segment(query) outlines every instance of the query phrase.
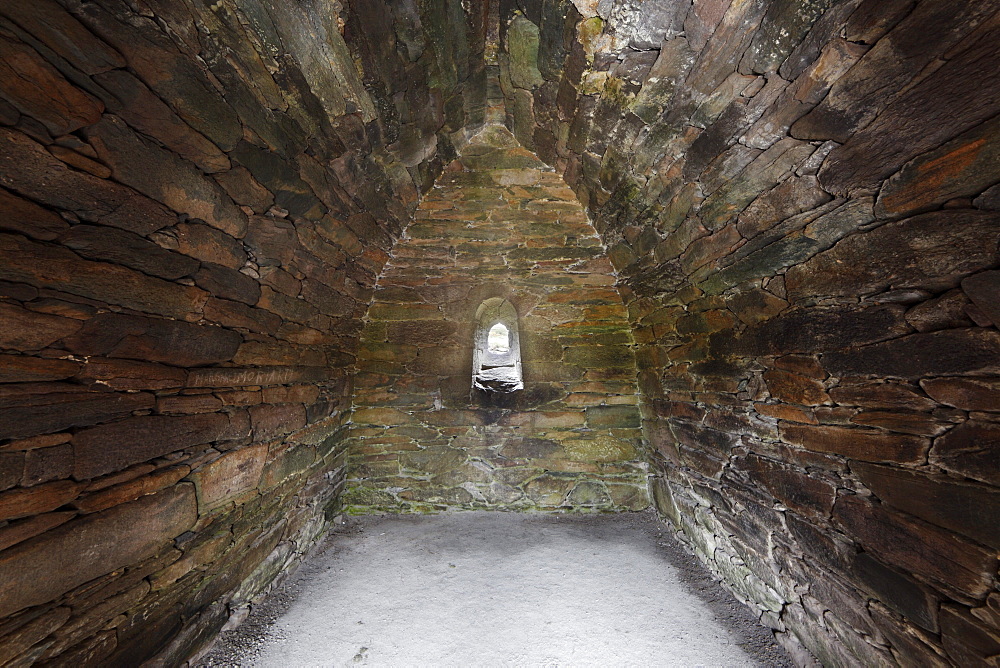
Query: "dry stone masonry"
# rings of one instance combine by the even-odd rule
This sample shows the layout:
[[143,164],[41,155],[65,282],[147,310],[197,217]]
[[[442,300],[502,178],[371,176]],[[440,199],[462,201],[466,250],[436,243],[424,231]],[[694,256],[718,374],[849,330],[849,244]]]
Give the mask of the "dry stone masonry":
[[[484,15],[453,4],[324,3],[14,0],[0,5],[0,579],[0,665],[176,665],[203,646],[230,620],[238,622],[251,604],[322,535],[339,509],[346,464],[345,434],[358,336],[376,279],[419,198],[485,113]],[[383,36],[398,33],[407,49],[385,51]]]
[[[375,293],[359,348],[346,503],[356,511],[378,509],[431,510],[448,506],[469,508],[638,510],[649,506],[630,329],[605,250],[575,196],[558,175],[518,144],[506,129],[491,125],[465,148],[422,201],[403,239],[395,245]],[[478,332],[506,319],[517,328],[517,345],[523,369],[523,390],[493,393],[471,387]],[[493,312],[493,319],[479,322],[478,318]],[[507,302],[514,318],[501,305]]]
[[[990,666],[1000,658],[1000,0],[182,0],[6,0],[0,3],[0,666],[184,665],[294,567],[343,511],[431,512],[455,507],[564,511],[637,510],[652,503],[707,566],[772,629],[801,666]],[[513,310],[522,381],[472,387],[479,308],[503,299]]]
[[504,0],[501,4],[501,80],[510,127],[520,142],[558,169],[586,205],[618,272],[636,342],[645,436],[651,451],[656,505],[701,558],[772,627],[797,659],[807,664],[810,654],[826,665],[991,665],[1000,653],[1000,592],[997,581],[1000,516],[1000,363],[998,241],[1000,237],[1000,19],[998,2],[847,0],[699,0],[695,2]]

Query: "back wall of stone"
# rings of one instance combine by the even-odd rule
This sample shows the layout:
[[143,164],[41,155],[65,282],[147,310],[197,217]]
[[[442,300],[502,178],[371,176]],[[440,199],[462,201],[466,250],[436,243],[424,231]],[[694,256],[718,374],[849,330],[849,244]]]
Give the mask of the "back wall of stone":
[[[649,506],[635,377],[636,369],[629,326],[607,254],[574,194],[556,173],[519,145],[505,128],[493,125],[472,140],[420,204],[414,221],[394,249],[379,282],[362,336],[350,444],[349,482],[344,502],[356,510],[431,511],[444,508],[637,510]],[[488,298],[505,298],[517,310],[524,389],[507,395],[494,395],[472,388],[473,352],[477,308]]]

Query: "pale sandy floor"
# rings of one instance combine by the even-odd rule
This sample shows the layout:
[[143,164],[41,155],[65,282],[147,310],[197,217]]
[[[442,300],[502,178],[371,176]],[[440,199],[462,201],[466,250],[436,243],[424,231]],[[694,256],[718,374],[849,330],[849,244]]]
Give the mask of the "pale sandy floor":
[[226,633],[202,664],[270,667],[355,666],[786,666],[787,657],[739,604],[708,579],[651,515],[537,515],[508,513],[468,512],[426,516],[388,516],[351,519],[348,529],[331,537],[326,546],[236,632]]

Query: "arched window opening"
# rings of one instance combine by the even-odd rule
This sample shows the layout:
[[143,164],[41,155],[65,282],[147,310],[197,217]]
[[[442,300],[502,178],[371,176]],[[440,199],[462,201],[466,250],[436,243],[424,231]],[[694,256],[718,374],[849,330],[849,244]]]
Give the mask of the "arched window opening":
[[499,298],[491,298],[481,304],[476,315],[476,329],[474,341],[473,370],[473,388],[490,393],[509,394],[523,389],[517,314],[512,304],[506,300]]

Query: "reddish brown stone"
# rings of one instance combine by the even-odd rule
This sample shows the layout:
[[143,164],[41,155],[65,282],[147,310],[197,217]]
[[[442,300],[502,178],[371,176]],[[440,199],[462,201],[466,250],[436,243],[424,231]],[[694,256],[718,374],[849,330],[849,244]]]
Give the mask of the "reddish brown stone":
[[319,388],[314,385],[295,385],[293,386],[263,388],[263,402],[273,404],[291,403],[310,404],[314,402],[317,398],[319,393]]
[[225,232],[206,225],[191,223],[184,223],[176,225],[177,250],[182,253],[198,259],[203,262],[212,263],[235,269],[242,267],[246,261],[247,257],[240,242]]
[[4,550],[11,546],[31,538],[59,525],[64,523],[77,514],[72,511],[65,511],[35,515],[20,521],[11,522],[0,529],[0,551]]
[[929,213],[886,225],[848,237],[832,248],[790,269],[785,278],[789,296],[792,301],[824,295],[864,295],[879,292],[888,288],[919,288],[936,291],[955,287],[966,276],[976,271],[990,267],[996,262],[997,252],[996,240],[1000,230],[1000,225],[992,214],[967,209]]
[[204,314],[206,320],[228,327],[239,328],[257,332],[268,333],[273,332],[281,326],[282,320],[278,315],[262,309],[248,306],[242,303],[212,297],[205,303]]
[[[251,173],[244,167],[236,167],[218,174],[214,177],[221,187],[239,204],[249,207],[258,214],[262,214],[274,204],[274,197],[267,189],[254,179]],[[253,225],[251,221],[251,229]]]
[[830,398],[821,382],[812,378],[779,370],[771,370],[764,373],[763,377],[772,396],[784,402],[809,406],[814,406],[829,403]]
[[944,468],[993,485],[1000,485],[1000,426],[996,423],[970,420],[954,428],[946,434],[937,438],[930,453],[931,462]]
[[24,471],[21,483],[25,486],[30,486],[45,482],[70,478],[73,466],[73,450],[67,443],[51,447],[34,448],[25,452]]
[[14,3],[7,3],[0,9],[0,13],[10,19],[74,66],[87,74],[95,74],[115,68],[125,67],[126,63],[122,56],[88,30],[54,0],[40,0],[28,6]]
[[735,459],[730,468],[735,471],[745,471],[752,483],[762,485],[779,501],[794,511],[809,517],[820,518],[829,518],[836,495],[836,488],[829,483],[797,470],[767,459],[752,455],[747,457]]
[[72,319],[38,313],[12,304],[0,302],[0,319],[4,324],[0,332],[0,348],[29,351],[42,349],[63,338],[71,335],[81,328],[81,322]]
[[284,405],[276,405],[263,404],[254,406],[249,409],[255,437],[258,440],[267,440],[290,433],[305,425],[306,421],[304,406],[298,404]]
[[176,366],[197,366],[227,361],[233,358],[242,340],[238,333],[218,327],[204,326],[171,320],[148,318],[112,313],[102,313],[87,321],[80,333],[66,342],[67,347],[75,353],[85,355],[101,355],[167,363]]
[[214,413],[188,416],[149,416],[135,417],[81,431],[75,434],[72,441],[75,453],[74,477],[81,480],[89,479],[192,446],[210,443],[218,439],[230,423],[224,414]]
[[846,384],[833,388],[829,391],[830,395],[835,402],[842,405],[859,406],[870,408],[880,408],[925,411],[929,411],[936,408],[936,403],[920,393],[913,387],[903,384],[873,381],[857,384]]
[[773,404],[755,403],[754,407],[757,412],[768,417],[795,422],[810,424],[819,424],[816,416],[809,410],[801,407],[782,404]]
[[940,619],[942,643],[948,655],[955,665],[969,666],[976,665],[988,665],[995,656],[1000,655],[1000,637],[996,632],[996,628],[985,625],[971,616],[967,610],[951,605],[942,606]]
[[10,395],[0,395],[0,438],[22,438],[57,431],[71,427],[82,427],[129,415],[132,411],[152,408],[153,396],[146,393],[122,393],[103,391],[88,391],[82,387],[63,384],[38,384],[31,387],[32,392],[23,386],[7,386],[15,388]]
[[184,387],[187,376],[187,371],[160,364],[120,359],[110,359],[92,356],[86,361],[77,377],[81,380],[95,382],[117,390],[157,390]]
[[141,132],[162,142],[166,147],[195,164],[208,174],[228,169],[231,163],[223,152],[201,134],[185,123],[157,96],[128,71],[120,69],[98,75],[94,79],[112,94],[104,99],[110,110]]
[[83,220],[113,226],[143,235],[173,224],[177,218],[167,208],[122,185],[70,169],[29,138],[15,131],[0,128],[0,184],[35,201],[75,212]]
[[995,325],[1000,329],[1000,271],[994,270],[979,273],[964,279],[961,285],[964,292],[972,301],[989,319]]
[[3,97],[25,114],[41,121],[52,135],[57,136],[69,133],[99,121],[104,105],[70,83],[53,67],[39,56],[37,52],[22,42],[3,36],[0,40],[0,87]]
[[786,424],[781,426],[781,436],[784,441],[813,451],[837,454],[858,460],[876,462],[918,463],[922,462],[929,447],[929,440],[906,435],[888,434],[879,431],[829,426],[813,426]]
[[60,380],[75,375],[80,368],[79,363],[70,361],[55,359],[47,359],[18,355],[0,355],[0,383],[21,382],[31,382]]
[[222,410],[223,404],[220,399],[211,394],[201,394],[197,395],[181,395],[157,397],[156,412],[162,414],[174,414],[178,415],[216,412]]
[[33,285],[40,288],[50,288],[147,312],[182,319],[195,318],[209,296],[198,288],[178,285],[112,264],[84,260],[67,249],[40,245],[14,235],[0,235],[0,251],[6,259],[0,267],[0,277]]
[[291,367],[267,366],[249,368],[237,367],[229,368],[195,369],[189,372],[187,387],[241,387],[301,382],[317,382],[330,378],[329,371],[316,367]]
[[47,602],[75,587],[124,566],[137,563],[156,554],[172,539],[191,528],[197,518],[194,489],[192,485],[178,485],[158,493],[62,525],[33,539],[18,544],[0,553],[0,616],[6,616],[22,608]]
[[260,296],[260,285],[256,280],[238,271],[223,266],[210,263],[203,263],[200,269],[194,275],[194,279],[197,285],[217,297],[240,302],[250,305],[256,304]]
[[738,293],[729,301],[728,306],[744,324],[751,325],[765,321],[776,315],[788,307],[788,302],[764,290],[755,289]]
[[865,485],[885,503],[905,512],[941,527],[960,533],[980,543],[996,548],[1000,545],[1000,491],[987,486],[962,482],[945,476],[930,475],[883,466],[855,463],[851,467]]
[[938,329],[950,329],[956,327],[971,327],[973,323],[964,310],[972,304],[961,290],[956,288],[947,292],[940,296],[917,305],[906,312],[906,320],[917,332],[932,332]]
[[924,391],[938,402],[964,410],[1000,412],[1000,379],[990,378],[937,378],[921,380],[920,384]]
[[199,267],[197,260],[167,250],[131,232],[93,225],[76,225],[60,238],[60,243],[75,250],[78,254],[90,259],[101,260],[123,265],[154,276],[172,280],[193,274]]
[[34,487],[18,489],[0,493],[0,519],[7,520],[17,519],[51,511],[56,509],[74,499],[78,495],[82,488],[81,484],[67,480],[39,485]]
[[922,436],[937,436],[953,425],[949,423],[940,421],[929,414],[887,411],[863,411],[851,418],[851,423],[885,429],[891,431]]
[[69,607],[61,606],[45,612],[17,628],[12,632],[4,635],[0,644],[0,660],[9,664],[33,655],[32,647],[49,636],[54,631],[63,626],[72,613]]
[[951,532],[891,510],[868,499],[856,496],[842,496],[834,505],[834,518],[843,529],[865,547],[889,562],[918,575],[929,578],[968,596],[981,597],[989,590],[996,569],[994,553]]
[[874,375],[907,379],[917,379],[929,376],[971,373],[996,375],[1000,373],[1000,356],[995,355],[1000,345],[1000,333],[994,330],[969,328],[916,334],[864,347],[854,351],[832,352],[824,355],[823,363],[832,375],[841,376],[858,375]]
[[883,564],[867,553],[861,552],[856,555],[851,562],[850,573],[860,583],[861,587],[872,593],[886,605],[916,624],[931,631],[938,631],[937,613],[940,600],[927,588],[917,583],[911,576],[902,573]]
[[223,505],[245,493],[256,488],[260,480],[267,457],[267,444],[259,444],[253,446],[231,451],[212,461],[192,473],[190,477],[194,481],[197,492],[199,513],[203,514]]
[[52,240],[69,229],[69,225],[60,217],[54,213],[37,205],[30,201],[16,196],[5,190],[0,190],[0,208],[3,212],[0,222],[0,230],[23,234],[34,239],[45,240]]
[[85,514],[99,511],[155,493],[162,489],[173,486],[187,475],[190,470],[188,466],[183,465],[153,472],[148,475],[141,476],[117,485],[87,494],[75,500],[72,505],[80,512]]

